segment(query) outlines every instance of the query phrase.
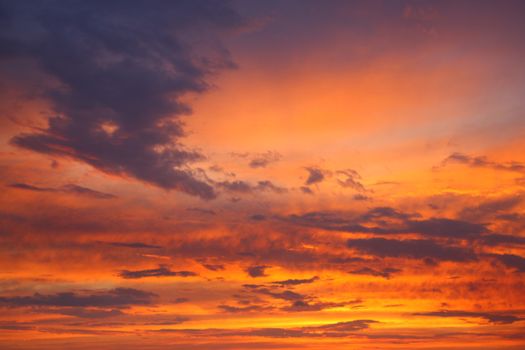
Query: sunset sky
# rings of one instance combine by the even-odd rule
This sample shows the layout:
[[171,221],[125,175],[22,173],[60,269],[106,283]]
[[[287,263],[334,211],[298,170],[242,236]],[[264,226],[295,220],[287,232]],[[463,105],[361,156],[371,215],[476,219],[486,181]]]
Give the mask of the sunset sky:
[[520,0],[423,1],[245,0],[232,1],[90,0],[0,0],[0,349],[5,350],[47,349],[110,350],[391,349],[525,350],[525,2]]

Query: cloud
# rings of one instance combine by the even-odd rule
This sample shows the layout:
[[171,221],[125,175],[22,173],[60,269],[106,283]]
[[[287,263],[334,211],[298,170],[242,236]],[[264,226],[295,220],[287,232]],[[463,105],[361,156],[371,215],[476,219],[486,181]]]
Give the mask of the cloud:
[[408,233],[411,232],[418,233],[426,236],[441,237],[459,238],[476,237],[483,233],[489,232],[485,225],[458,220],[445,218],[430,218],[430,219],[415,221],[408,221],[404,231]]
[[313,192],[310,188],[305,186],[301,186],[300,189],[304,194],[313,194]]
[[58,313],[65,315],[73,316],[81,318],[95,319],[112,317],[124,315],[124,314],[121,310],[115,309],[106,310],[102,309],[97,309],[81,308],[75,307],[73,308],[63,308],[59,309]]
[[484,236],[479,240],[484,244],[488,246],[509,245],[525,245],[525,237],[508,235],[504,234],[492,234]]
[[511,254],[493,254],[492,256],[495,258],[507,267],[515,269],[516,271],[521,273],[525,272],[525,258],[517,255]]
[[246,271],[251,277],[261,277],[268,276],[265,274],[265,270],[271,266],[261,265],[254,265],[247,268]]
[[115,195],[98,191],[88,188],[73,184],[67,184],[59,188],[47,187],[40,187],[28,184],[22,183],[14,183],[7,186],[18,189],[39,192],[56,192],[63,193],[72,194],[94,198],[99,199],[112,199],[117,197]]
[[84,187],[72,184],[69,184],[62,187],[62,191],[69,193],[72,193],[85,196],[101,199],[109,199],[116,198],[116,196],[112,194],[100,192]]
[[189,302],[188,301],[191,299],[180,297],[175,299],[170,303],[175,304],[177,304]]
[[275,193],[280,194],[287,192],[287,189],[285,188],[274,185],[271,181],[265,180],[263,181],[258,181],[257,185],[256,190],[263,191],[270,191]]
[[202,266],[211,271],[221,271],[225,269],[224,265],[220,264],[214,264],[202,263]]
[[283,311],[296,312],[307,312],[320,311],[326,309],[338,307],[342,307],[347,304],[343,302],[338,303],[330,302],[312,302],[301,300],[295,301],[289,306],[282,308]]
[[263,168],[267,166],[272,163],[279,161],[282,157],[282,155],[276,152],[268,151],[265,153],[257,154],[250,160],[249,165],[252,168]]
[[219,43],[221,33],[242,28],[246,23],[227,3],[214,1],[162,1],[153,6],[138,0],[125,2],[85,1],[53,2],[47,4],[10,2],[3,5],[3,22],[5,30],[1,38],[2,58],[10,58],[4,63],[32,61],[50,79],[46,82],[35,81],[41,90],[41,96],[49,101],[51,110],[45,127],[15,136],[11,141],[13,145],[44,154],[71,158],[88,164],[104,172],[133,178],[162,188],[177,190],[206,199],[215,198],[214,189],[187,166],[191,163],[204,158],[200,153],[185,148],[178,142],[185,133],[179,117],[191,113],[191,108],[180,99],[186,93],[204,93],[210,85],[206,79],[219,70],[234,67],[228,53]]
[[268,307],[256,305],[252,305],[240,307],[236,306],[224,305],[219,305],[218,308],[225,312],[232,313],[240,313],[257,311],[258,312],[263,311],[267,311],[273,307]]
[[402,271],[400,269],[392,268],[387,268],[380,270],[376,270],[368,267],[364,267],[362,268],[350,271],[348,272],[351,274],[363,275],[367,275],[381,277],[388,279],[394,274]]
[[524,319],[513,315],[509,315],[492,313],[474,312],[469,311],[453,310],[441,310],[439,311],[416,313],[413,315],[422,316],[445,317],[463,317],[482,318],[486,320],[491,323],[500,324],[511,324],[515,322],[523,320]]
[[202,208],[194,207],[190,208],[185,209],[188,211],[197,213],[205,215],[216,215],[216,213],[214,210]]
[[116,288],[108,291],[94,291],[81,293],[73,292],[64,292],[55,294],[47,295],[36,293],[31,296],[0,297],[0,305],[13,306],[13,307],[36,306],[76,307],[128,307],[134,305],[152,305],[156,294],[135,289],[129,288]]
[[239,335],[257,336],[275,338],[302,338],[319,337],[323,338],[330,337],[346,337],[370,327],[370,324],[377,323],[377,321],[371,320],[356,320],[352,321],[349,321],[323,325],[319,326],[312,326],[292,328],[264,328],[252,330],[244,333],[245,334],[239,333]]
[[325,178],[326,171],[320,168],[316,167],[307,167],[304,169],[306,169],[308,173],[308,177],[305,182],[305,185],[311,185],[316,184],[322,182]]
[[305,295],[288,290],[282,291],[279,289],[275,292],[275,286],[271,289],[260,285],[248,284],[242,285],[248,292],[258,294],[269,296],[275,299],[290,301],[306,300],[306,296]]
[[467,220],[485,220],[489,217],[502,212],[507,212],[511,210],[517,206],[522,202],[523,198],[521,194],[517,194],[519,195],[514,195],[487,201],[483,202],[476,206],[471,206],[463,208],[457,216]]
[[339,177],[337,180],[339,184],[343,187],[347,188],[351,188],[357,191],[363,192],[366,190],[360,181],[361,177],[358,172],[352,169],[348,169],[344,170],[339,170],[335,172]]
[[154,269],[139,270],[135,271],[125,270],[120,271],[119,276],[126,279],[136,279],[150,277],[169,277],[173,276],[184,277],[190,277],[197,276],[196,272],[187,271],[171,271],[168,267],[160,265],[158,268]]
[[[154,330],[157,332],[169,332],[185,334],[196,336],[229,337],[254,337],[277,338],[336,338],[347,337],[359,334],[360,331],[370,328],[370,325],[379,321],[364,319],[360,320],[346,321],[316,326],[311,326],[284,328],[252,328],[228,329],[213,328],[209,329],[166,329]],[[276,344],[275,348],[283,349],[283,344]],[[268,348],[268,343],[263,343],[260,348]],[[242,348],[250,348],[249,345],[241,343]],[[239,342],[234,345],[238,346]]]
[[431,240],[415,239],[398,240],[394,239],[374,238],[369,238],[365,239],[348,239],[347,246],[362,253],[374,255],[380,257],[410,258],[415,259],[430,259],[440,261],[450,261],[463,262],[476,260],[476,255],[471,249],[445,245],[441,245]]
[[[268,296],[274,299],[288,301],[290,304],[281,308],[282,311],[293,312],[320,311],[329,308],[342,307],[349,304],[354,304],[362,300],[346,302],[332,302],[316,301],[314,297],[302,294],[289,290],[275,289],[279,287],[272,285],[266,288],[264,285],[250,284],[245,284],[244,287],[248,293],[263,295]],[[272,282],[272,284],[280,285],[280,287],[288,287],[300,284],[312,283],[319,278],[313,276],[311,279],[299,280],[291,280]]]
[[325,211],[311,212],[299,215],[293,214],[285,218],[287,221],[304,226],[336,231],[377,234],[378,235],[415,233],[428,237],[444,237],[461,239],[464,238],[474,238],[478,237],[482,234],[490,232],[485,225],[461,220],[445,218],[440,218],[416,219],[421,215],[417,214],[403,213],[388,207],[375,207],[362,214],[346,213]]
[[497,162],[489,160],[486,156],[472,156],[457,152],[452,154],[442,161],[442,166],[445,166],[451,163],[461,164],[476,168],[488,168],[496,170],[509,171],[521,173],[525,173],[525,164],[520,162],[513,161],[509,162]]
[[352,197],[354,200],[361,201],[366,201],[371,199],[371,197],[361,194],[356,194]]
[[109,242],[110,245],[119,247],[136,248],[156,249],[158,249],[162,248],[161,246],[148,244],[140,242]]
[[232,193],[247,194],[252,194],[255,192],[265,192],[269,191],[277,194],[281,194],[287,192],[287,188],[280,187],[267,180],[258,181],[256,185],[253,185],[247,182],[240,180],[233,181],[228,181],[216,182],[215,185],[220,188]]
[[279,281],[275,281],[270,283],[284,286],[290,286],[304,284],[309,284],[319,280],[319,276],[315,276],[308,279],[290,279]]

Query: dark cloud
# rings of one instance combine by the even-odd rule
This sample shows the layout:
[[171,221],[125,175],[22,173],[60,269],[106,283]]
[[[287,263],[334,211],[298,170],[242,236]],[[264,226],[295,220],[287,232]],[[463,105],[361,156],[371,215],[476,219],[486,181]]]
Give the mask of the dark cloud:
[[305,295],[289,290],[282,291],[280,288],[278,289],[273,285],[271,289],[260,285],[252,284],[246,284],[242,286],[250,293],[269,296],[275,299],[290,301],[295,301],[309,299]]
[[305,186],[301,186],[300,189],[304,194],[313,194],[313,192],[310,188]]
[[497,162],[489,160],[486,156],[472,156],[457,152],[452,154],[442,161],[442,166],[445,166],[451,163],[455,163],[462,164],[472,167],[489,168],[496,170],[510,171],[514,172],[525,173],[525,164],[520,162],[510,161],[512,162]]
[[291,222],[296,224],[328,230],[361,233],[369,233],[381,235],[390,234],[405,234],[414,233],[429,237],[470,238],[478,237],[482,234],[490,232],[485,225],[461,220],[442,218],[431,218],[418,220],[419,214],[402,213],[392,208],[386,207],[375,207],[362,214],[334,212],[311,212],[299,215],[292,214],[286,219]]
[[112,317],[124,315],[124,314],[121,310],[115,309],[103,310],[105,309],[97,309],[81,308],[76,307],[72,308],[62,308],[57,312],[64,315],[73,316],[81,318],[95,319]]
[[223,305],[219,305],[218,308],[225,312],[232,313],[239,313],[252,312],[267,311],[273,308],[270,307],[256,305],[242,306],[241,307],[237,306]]
[[261,214],[255,214],[250,216],[250,220],[257,221],[262,221],[266,220],[266,216]]
[[412,221],[407,222],[405,232],[409,233],[410,232],[418,233],[426,236],[439,237],[464,238],[475,237],[485,233],[489,232],[485,225],[458,220],[443,218],[431,218],[426,220]]
[[308,312],[319,311],[330,308],[341,307],[345,306],[348,303],[340,302],[342,303],[326,302],[313,302],[302,300],[297,300],[290,305],[282,308],[283,311],[296,312]]
[[48,187],[40,187],[28,184],[22,183],[14,183],[9,185],[9,187],[14,188],[38,192],[57,192],[62,193],[73,194],[99,199],[109,199],[116,198],[115,195],[98,191],[88,188],[73,184],[67,184],[63,186],[58,188]]
[[462,262],[476,260],[476,254],[470,249],[461,247],[444,245],[439,244],[431,240],[413,239],[402,240],[378,238],[368,238],[366,239],[350,239],[346,242],[348,247],[359,251],[363,253],[383,257],[409,258],[418,259],[431,259],[439,261],[458,261]]
[[482,318],[486,320],[491,323],[500,324],[510,324],[519,321],[524,319],[513,315],[509,315],[496,313],[490,313],[476,312],[456,310],[441,310],[439,311],[417,313],[414,315],[422,316],[445,317],[463,317]]
[[290,301],[294,301],[303,300],[305,299],[305,296],[299,293],[298,293],[288,290],[280,292],[273,292],[267,289],[262,288],[255,291],[258,293],[263,294],[273,297],[272,298]]
[[56,192],[57,190],[58,189],[46,187],[40,187],[23,183],[14,183],[9,185],[8,186],[8,187],[38,192]]
[[361,194],[357,194],[353,196],[353,199],[359,201],[366,201],[371,199],[371,197]]
[[195,212],[200,214],[209,215],[216,215],[216,212],[210,209],[201,208],[195,207],[191,208],[187,208],[186,210],[191,212]]
[[377,323],[377,321],[371,320],[357,320],[353,321],[341,322],[338,323],[316,326],[293,328],[265,328],[249,331],[242,335],[257,336],[275,338],[299,338],[320,337],[324,338],[329,337],[345,337],[353,335],[353,333],[369,328],[370,324]]
[[338,175],[338,182],[342,187],[355,189],[353,190],[364,192],[365,188],[360,181],[361,177],[358,172],[352,169],[346,169],[344,170],[340,170],[336,171],[336,175]]
[[252,193],[253,191],[253,186],[248,183],[244,181],[240,180],[237,180],[233,181],[224,181],[216,183],[216,186],[229,192],[245,194]]
[[364,275],[368,275],[372,276],[381,277],[388,279],[394,274],[402,271],[400,269],[392,268],[386,268],[378,270],[367,267],[363,267],[355,270],[349,271],[350,274]]
[[326,171],[320,168],[316,167],[307,167],[304,169],[306,169],[308,173],[308,177],[305,182],[305,185],[309,185],[316,184],[322,182],[325,178]]
[[284,286],[290,286],[304,284],[309,284],[319,280],[319,276],[315,276],[308,279],[290,279],[279,281],[275,281],[270,283]]
[[280,194],[287,192],[287,188],[280,187],[267,180],[258,181],[256,185],[253,185],[247,182],[240,180],[236,180],[234,181],[228,181],[216,182],[215,184],[218,188],[223,189],[229,192],[235,193],[246,194],[252,194],[256,192],[271,192],[275,193]]
[[252,168],[263,168],[267,166],[272,163],[279,161],[282,157],[280,153],[269,151],[268,152],[259,154],[257,154],[250,160],[249,165]]
[[[323,249],[316,250],[303,246],[307,244],[321,247],[328,242],[318,242],[317,238],[306,232],[297,232],[293,235],[275,230],[268,231],[260,225],[250,225],[249,231],[244,234],[230,235],[217,238],[195,238],[181,239],[175,242],[171,246],[166,248],[166,254],[179,258],[184,257],[197,260],[215,263],[214,260],[208,260],[212,257],[220,258],[220,263],[233,262],[242,263],[244,267],[253,266],[268,266],[275,265],[292,267],[302,270],[308,268],[314,268],[322,266],[324,268],[341,268],[348,269],[348,264],[358,262],[367,262],[366,259],[356,257],[344,252],[334,252]],[[345,243],[338,240],[335,244],[340,245]]]
[[525,245],[525,237],[508,235],[504,234],[492,234],[484,236],[479,240],[484,244],[488,246],[509,245]]
[[515,195],[506,197],[502,198],[499,198],[495,200],[486,201],[476,206],[468,207],[464,208],[459,212],[458,217],[468,220],[485,220],[488,218],[500,213],[506,213],[514,208],[521,203],[523,198],[522,195]]
[[331,302],[317,301],[314,297],[298,293],[291,290],[282,290],[281,287],[289,287],[295,285],[307,283],[313,283],[318,277],[314,277],[310,279],[300,280],[291,280],[272,282],[272,284],[280,285],[280,288],[273,285],[266,287],[264,285],[248,284],[243,285],[248,293],[268,296],[274,299],[282,300],[290,302],[290,304],[281,308],[282,311],[293,312],[320,311],[328,308],[341,307],[350,304],[354,304],[362,301],[338,302],[340,303]]
[[251,277],[261,277],[268,276],[265,274],[265,270],[271,266],[261,265],[254,265],[247,268],[246,271]]
[[35,82],[41,90],[41,95],[49,101],[52,109],[45,128],[18,135],[11,140],[12,144],[35,152],[71,158],[87,163],[104,172],[131,177],[167,189],[174,189],[207,199],[216,197],[213,188],[187,167],[189,163],[204,158],[198,152],[186,149],[177,141],[185,134],[179,116],[191,113],[191,108],[180,99],[185,93],[202,93],[209,88],[208,77],[219,70],[234,67],[228,53],[219,43],[221,33],[243,27],[245,22],[226,2],[212,1],[156,1],[154,6],[143,1],[73,1],[41,1],[5,2],[3,8],[3,29],[0,41],[2,63],[8,65],[12,62],[33,62],[54,84]]
[[421,216],[419,214],[407,213],[400,212],[400,211],[390,207],[374,207],[358,217],[359,221],[363,221],[367,222],[372,220],[383,219],[389,219],[408,220],[419,217]]
[[137,248],[154,249],[158,249],[162,248],[161,246],[148,244],[140,242],[109,242],[110,245],[118,247]]
[[[279,338],[326,338],[330,337],[337,338],[359,335],[360,331],[370,328],[370,325],[379,322],[374,320],[354,320],[316,326],[312,326],[288,328],[256,328],[224,329],[217,328],[207,329],[164,329],[156,330],[156,332],[171,332],[199,336],[230,337],[256,337]],[[240,343],[243,349],[251,348],[252,342],[249,344]],[[267,349],[270,344],[264,343],[259,347]],[[272,347],[282,349],[283,344],[276,344]],[[239,347],[239,343],[235,342],[235,347]]]
[[84,187],[72,184],[69,184],[62,187],[62,191],[69,193],[72,193],[80,195],[87,196],[100,199],[107,199],[116,198],[116,196],[112,194],[100,192]]
[[128,307],[134,305],[152,305],[156,294],[135,289],[127,288],[117,288],[106,291],[96,291],[80,293],[74,292],[66,292],[48,295],[36,293],[31,296],[0,297],[0,305],[13,306],[13,307],[36,306],[76,307]]
[[216,264],[202,263],[202,266],[211,271],[221,271],[225,269],[224,265],[220,264]]
[[263,191],[268,191],[280,194],[287,192],[287,189],[282,187],[277,186],[270,181],[266,180],[262,181],[258,181],[256,188],[256,190]]
[[525,271],[525,258],[517,255],[511,254],[493,254],[492,256],[507,267],[515,269],[517,272],[524,273]]
[[162,265],[155,269],[138,270],[136,271],[124,270],[120,271],[119,276],[126,279],[136,279],[150,277],[169,277],[173,276],[184,277],[188,277],[197,276],[196,272],[186,271],[172,271],[167,267]]

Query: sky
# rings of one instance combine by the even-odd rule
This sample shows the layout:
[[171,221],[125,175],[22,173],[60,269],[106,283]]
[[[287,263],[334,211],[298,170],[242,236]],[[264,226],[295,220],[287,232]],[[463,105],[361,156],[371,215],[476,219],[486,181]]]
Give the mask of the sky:
[[525,345],[525,84],[525,2],[516,0],[426,1],[245,0],[231,1],[93,0],[31,1],[0,0],[0,348],[7,350],[44,349],[179,349],[183,350],[320,349],[523,349]]

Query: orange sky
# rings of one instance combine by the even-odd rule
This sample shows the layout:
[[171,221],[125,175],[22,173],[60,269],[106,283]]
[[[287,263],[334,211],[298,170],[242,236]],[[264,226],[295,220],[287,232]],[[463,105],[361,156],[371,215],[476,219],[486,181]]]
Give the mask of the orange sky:
[[524,100],[525,84],[524,7],[521,1],[320,1],[138,2],[0,2],[5,33],[0,36],[0,186],[0,349],[336,349],[523,349],[525,345],[525,215]]

